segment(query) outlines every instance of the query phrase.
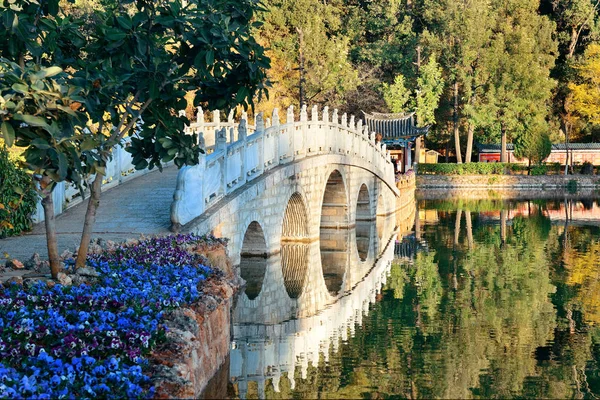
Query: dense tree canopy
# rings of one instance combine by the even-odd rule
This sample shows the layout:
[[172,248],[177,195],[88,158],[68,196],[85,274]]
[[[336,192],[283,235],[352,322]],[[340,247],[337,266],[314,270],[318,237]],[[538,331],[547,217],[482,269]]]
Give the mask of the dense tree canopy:
[[[403,2],[395,0],[373,1],[351,0],[286,2],[267,0],[266,25],[259,30],[263,43],[271,48],[273,67],[270,77],[276,83],[268,107],[299,104],[300,70],[304,71],[305,102],[330,105],[360,115],[360,111],[399,112],[416,111],[420,125],[433,124],[428,139],[428,147],[447,148],[461,160],[470,161],[474,142],[499,143],[502,136],[514,142],[532,126],[537,128],[527,135],[545,135],[555,142],[565,139],[565,121],[571,121],[572,140],[587,141],[600,137],[600,125],[594,119],[580,118],[590,107],[572,101],[575,85],[583,84],[581,65],[586,65],[586,49],[598,43],[599,4],[593,0],[513,0],[507,1],[485,0],[450,1],[418,0]],[[433,58],[439,63],[440,73],[433,79],[440,87],[439,101],[430,101],[426,91],[420,91],[428,64]],[[433,110],[418,105],[419,100],[434,105]],[[597,107],[597,99],[592,99],[592,106]]]

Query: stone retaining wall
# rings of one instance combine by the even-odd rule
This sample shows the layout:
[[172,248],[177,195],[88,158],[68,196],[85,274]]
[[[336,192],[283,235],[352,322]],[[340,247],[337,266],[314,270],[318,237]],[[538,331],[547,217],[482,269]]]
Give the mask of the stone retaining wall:
[[547,190],[549,189],[566,188],[573,185],[571,182],[576,181],[578,189],[583,188],[600,188],[600,176],[586,175],[571,175],[567,176],[561,175],[539,176],[513,175],[419,175],[417,178],[417,186],[419,189],[430,188],[464,188],[491,189],[504,188],[523,189],[527,188]]
[[203,288],[203,296],[201,301],[188,308],[178,308],[165,315],[166,324],[168,328],[166,344],[158,345],[151,357],[152,368],[151,373],[152,382],[156,388],[156,398],[199,398],[207,384],[227,359],[230,348],[231,314],[232,298],[234,291],[229,281],[223,278],[212,278]]

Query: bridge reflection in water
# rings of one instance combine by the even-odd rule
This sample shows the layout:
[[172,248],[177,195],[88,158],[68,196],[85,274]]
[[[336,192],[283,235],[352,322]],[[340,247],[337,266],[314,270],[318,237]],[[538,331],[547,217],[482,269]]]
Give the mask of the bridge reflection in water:
[[384,285],[398,246],[405,242],[399,236],[412,227],[415,216],[415,202],[411,202],[396,214],[371,219],[367,208],[361,212],[360,197],[355,226],[348,229],[339,229],[322,224],[319,240],[306,243],[296,241],[282,242],[281,251],[266,258],[262,252],[261,241],[257,239],[259,231],[246,233],[245,242],[253,243],[253,252],[243,246],[240,267],[242,276],[247,282],[245,292],[240,295],[233,316],[233,340],[230,358],[230,380],[234,396],[245,398],[249,390],[260,398],[265,398],[265,385],[271,385],[278,392],[280,377],[285,376],[294,388],[296,371],[305,379],[309,366],[317,366],[322,356],[327,363],[331,348],[336,352],[341,341],[347,340],[362,323],[363,316],[368,315],[370,304],[374,303]]

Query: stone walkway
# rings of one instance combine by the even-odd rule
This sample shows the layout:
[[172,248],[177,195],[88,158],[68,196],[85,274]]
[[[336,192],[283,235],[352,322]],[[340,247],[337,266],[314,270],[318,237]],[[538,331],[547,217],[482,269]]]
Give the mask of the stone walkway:
[[[164,169],[162,173],[157,171],[135,178],[128,182],[110,189],[103,193],[95,224],[93,237],[107,240],[120,241],[145,235],[169,233],[170,221],[170,207],[176,185],[177,169],[174,165]],[[46,239],[44,223],[34,225],[33,230],[25,235],[0,240],[0,261],[6,252],[10,258],[22,260],[30,258],[33,253],[39,253],[42,259],[47,259]],[[68,249],[74,251],[78,246],[87,205],[87,201],[69,209],[56,218],[59,247],[59,254]]]

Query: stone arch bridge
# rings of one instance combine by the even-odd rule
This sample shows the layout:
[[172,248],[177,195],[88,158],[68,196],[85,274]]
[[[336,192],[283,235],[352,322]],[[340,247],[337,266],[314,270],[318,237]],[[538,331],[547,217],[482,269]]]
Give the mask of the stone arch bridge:
[[[277,109],[273,110],[272,121],[266,128],[261,114],[257,114],[255,126],[249,127],[244,117],[238,125],[230,121],[219,129],[200,120],[189,129],[200,133],[200,141],[206,145],[207,154],[202,156],[197,166],[183,168],[179,173],[171,213],[173,229],[202,234],[211,232],[230,239],[229,253],[235,264],[239,264],[241,254],[268,255],[280,253],[288,243],[309,243],[320,238],[322,247],[346,252],[347,244],[326,241],[329,233],[342,229],[351,229],[363,223],[380,219],[377,229],[390,231],[395,227],[391,217],[397,208],[396,198],[400,195],[389,153],[384,144],[375,142],[375,135],[365,126],[344,114],[339,118],[336,110],[330,115],[326,106],[320,114],[315,106],[309,120],[306,107],[302,108],[299,121],[294,120],[293,107],[287,110],[287,123],[280,123]],[[380,221],[390,220],[387,225]]]

